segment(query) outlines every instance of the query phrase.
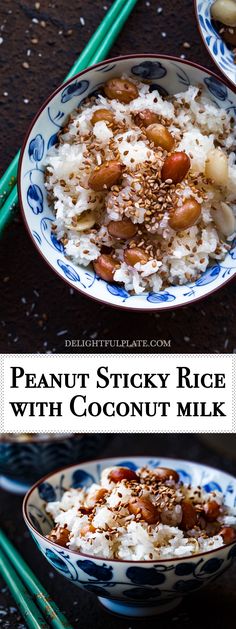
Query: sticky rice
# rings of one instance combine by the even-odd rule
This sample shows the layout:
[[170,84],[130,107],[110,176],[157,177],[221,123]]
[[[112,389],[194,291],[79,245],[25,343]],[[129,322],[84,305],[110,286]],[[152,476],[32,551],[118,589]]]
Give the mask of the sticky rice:
[[53,520],[53,528],[47,537],[55,543],[82,553],[111,559],[138,560],[163,559],[193,555],[220,547],[230,540],[236,540],[236,509],[224,505],[223,494],[218,491],[207,492],[202,488],[182,484],[176,471],[163,468],[142,468],[134,472],[127,468],[116,468],[103,469],[100,485],[93,483],[89,488],[67,489],[60,500],[47,503],[46,510]]
[[[150,85],[131,79],[139,95],[127,104],[101,95],[87,99],[81,107],[70,115],[67,124],[58,135],[58,144],[49,150],[45,162],[45,183],[49,201],[55,216],[52,228],[54,234],[63,243],[66,257],[76,265],[87,266],[92,263],[99,274],[96,262],[105,253],[115,263],[110,280],[122,284],[129,293],[141,294],[145,291],[158,291],[170,286],[196,281],[209,265],[224,259],[235,233],[236,199],[236,168],[233,147],[235,143],[235,131],[230,116],[224,109],[220,109],[202,94],[200,88],[190,86],[187,91],[164,99],[157,90],[150,91]],[[184,179],[175,185],[171,180],[161,181],[161,170],[169,153],[149,140],[144,127],[137,123],[137,115],[147,109],[157,115],[158,122],[167,128],[174,140],[174,152],[184,152],[190,159],[191,166]],[[106,161],[118,160],[122,167],[122,175],[117,183],[98,191],[90,187],[91,174]],[[195,200],[200,206],[200,215],[194,224],[187,228],[177,231],[168,224],[174,207],[180,209],[189,198]],[[227,159],[227,178],[223,185],[216,185],[212,179],[206,176],[206,166],[209,155],[215,147],[220,147]],[[137,226],[135,236],[128,239],[117,238],[109,233],[109,223],[126,220]],[[143,260],[130,264],[124,256],[127,249],[139,249],[144,252]],[[101,108],[112,112],[113,122],[102,120],[92,124],[92,116]],[[230,228],[223,229],[225,212],[230,218]],[[100,277],[109,280],[105,274]]]

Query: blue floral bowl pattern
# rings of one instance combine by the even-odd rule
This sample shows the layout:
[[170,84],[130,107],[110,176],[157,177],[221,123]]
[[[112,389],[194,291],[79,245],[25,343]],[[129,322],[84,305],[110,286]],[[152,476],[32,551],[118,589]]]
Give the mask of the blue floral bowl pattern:
[[19,196],[25,220],[30,234],[39,251],[53,269],[74,288],[88,296],[110,305],[137,310],[152,310],[172,308],[185,305],[205,296],[222,286],[236,274],[236,243],[232,243],[232,248],[222,263],[215,262],[195,283],[182,286],[174,286],[157,293],[152,292],[132,296],[120,286],[106,282],[97,277],[92,268],[78,267],[65,257],[62,245],[51,232],[51,224],[53,220],[53,214],[48,204],[44,183],[44,169],[42,165],[49,147],[57,141],[57,133],[64,124],[69,113],[81,104],[84,98],[97,92],[106,79],[123,74],[148,80],[164,95],[187,90],[190,84],[201,84],[204,93],[221,108],[236,116],[236,95],[213,74],[201,67],[179,59],[162,57],[155,55],[135,55],[103,62],[83,72],[58,89],[44,105],[30,128],[22,150],[19,171]]
[[221,72],[226,76],[228,80],[232,82],[235,87],[236,84],[236,68],[232,51],[219,34],[214,25],[211,18],[211,6],[214,0],[195,0],[195,8],[200,32],[203,40],[208,51]]
[[152,615],[170,610],[178,604],[183,596],[198,590],[229,568],[236,556],[236,542],[219,549],[193,556],[166,560],[133,562],[116,560],[99,559],[60,547],[44,537],[49,531],[51,526],[50,518],[45,514],[45,503],[61,498],[63,491],[70,486],[76,487],[87,486],[99,480],[102,469],[109,466],[120,465],[127,466],[134,470],[143,465],[154,467],[160,465],[178,470],[183,482],[202,486],[208,491],[215,489],[223,492],[226,504],[236,506],[236,479],[229,475],[218,470],[199,464],[174,459],[141,457],[132,457],[127,460],[117,458],[99,460],[82,464],[61,470],[39,481],[28,493],[24,501],[23,512],[26,523],[38,547],[49,562],[57,571],[79,587],[98,596],[100,601],[110,610],[122,614],[136,616]]

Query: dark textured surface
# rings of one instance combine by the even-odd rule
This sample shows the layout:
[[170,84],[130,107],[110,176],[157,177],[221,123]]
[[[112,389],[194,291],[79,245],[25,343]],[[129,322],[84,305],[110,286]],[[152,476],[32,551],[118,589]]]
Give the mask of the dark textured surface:
[[[139,621],[135,619],[122,619],[105,612],[97,601],[96,597],[81,591],[57,573],[53,569],[40,554],[24,525],[21,514],[21,497],[2,492],[1,524],[49,593],[66,615],[74,629],[140,629],[156,627],[163,629],[233,629],[236,598],[236,563],[217,580],[207,587],[196,594],[187,596],[184,602],[170,614],[150,619]],[[100,456],[120,456],[125,457],[140,454],[181,457],[219,467],[232,474],[236,474],[236,463],[217,454],[205,447],[199,439],[194,436],[186,435],[125,435],[117,435],[109,446],[102,452]],[[14,603],[7,589],[0,586],[0,623],[3,629],[26,629],[15,607]],[[236,449],[236,435],[231,435],[235,442]]]
[[[171,342],[171,346],[159,351],[180,352],[236,352],[236,331],[234,323],[235,285],[231,284],[207,299],[187,308],[155,314],[132,313],[114,310],[92,301],[70,290],[46,265],[32,244],[21,221],[17,218],[8,228],[1,242],[0,255],[1,313],[0,352],[21,352],[72,351],[65,348],[65,338],[82,339],[164,339]],[[22,141],[30,121],[42,102],[64,77],[110,5],[110,0],[70,2],[56,1],[35,3],[30,0],[5,0],[0,7],[0,21],[2,42],[0,49],[3,60],[0,94],[2,130],[1,135],[1,167],[6,167]],[[195,21],[193,0],[176,0],[150,1],[140,0],[113,49],[111,55],[148,52],[181,55],[215,69],[200,40]],[[190,49],[183,46],[186,41],[190,44]],[[25,62],[29,64],[28,68],[22,67]]]

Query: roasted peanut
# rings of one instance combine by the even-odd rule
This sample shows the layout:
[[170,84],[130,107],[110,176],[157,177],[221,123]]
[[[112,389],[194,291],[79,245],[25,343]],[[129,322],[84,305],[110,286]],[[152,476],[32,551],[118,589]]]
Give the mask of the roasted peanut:
[[103,110],[102,108],[97,110],[93,113],[91,120],[91,122],[94,126],[97,122],[104,121],[109,123],[113,123],[114,121],[114,116],[111,110],[107,109],[104,108]]
[[114,260],[111,255],[103,254],[101,254],[97,259],[97,260],[93,262],[94,269],[98,276],[102,278],[104,280],[108,282],[112,282],[114,274],[119,265],[118,261]]
[[124,261],[125,261],[127,265],[133,266],[137,263],[146,264],[148,261],[148,256],[144,250],[140,248],[136,247],[128,249],[127,248],[124,252]]
[[95,527],[91,524],[88,523],[83,526],[83,527],[80,531],[80,536],[82,536],[82,537],[88,534],[89,532],[94,533],[96,531]]
[[161,174],[161,178],[163,182],[169,179],[175,184],[180,183],[186,176],[190,168],[191,163],[188,155],[184,152],[175,152],[166,158],[162,167]]
[[169,468],[162,467],[158,467],[153,470],[153,471],[158,481],[163,482],[163,483],[168,480],[173,480],[176,482],[180,481],[179,480],[179,476],[178,472]]
[[214,148],[208,153],[205,165],[205,176],[213,181],[215,185],[224,186],[227,184],[228,176],[228,162],[227,157],[223,150],[219,148]]
[[123,480],[134,481],[139,482],[139,478],[136,473],[132,470],[128,468],[115,468],[110,472],[109,477],[110,481],[117,483]]
[[121,102],[127,104],[134,99],[138,97],[138,90],[135,84],[130,81],[126,79],[114,78],[115,79],[110,79],[106,82],[104,86],[104,90],[106,95],[109,99],[116,99]]
[[157,123],[159,118],[157,114],[148,109],[145,109],[135,115],[134,118],[135,124],[138,126],[143,126],[146,128],[151,125]]
[[185,230],[195,224],[201,213],[201,205],[192,197],[187,198],[180,207],[176,207],[173,213],[170,214],[169,222],[169,226],[173,229],[177,231]]
[[196,524],[197,520],[197,513],[194,506],[190,500],[185,499],[181,502],[182,512],[182,519],[181,521],[180,528],[186,531],[193,528]]
[[224,202],[221,202],[219,207],[211,209],[212,217],[217,227],[222,233],[225,236],[230,236],[235,231],[236,227],[236,220],[232,210],[230,206]]
[[124,166],[119,162],[115,160],[109,160],[111,161],[106,161],[101,164],[101,166],[96,167],[92,174],[90,176],[88,182],[89,186],[95,191],[100,191],[111,188],[115,184],[118,182],[121,177]]
[[83,231],[87,229],[91,229],[95,223],[96,221],[95,215],[93,211],[86,211],[82,213],[82,214],[77,217],[77,223],[75,227],[73,228],[77,231]]
[[61,546],[66,547],[66,545],[69,540],[69,531],[65,525],[63,528],[58,525],[45,537],[51,541]]
[[125,220],[115,221],[111,221],[108,225],[108,231],[111,236],[115,238],[122,239],[126,240],[134,237],[137,232],[138,228],[136,224],[132,223],[133,222],[129,219],[123,219]]
[[221,22],[226,25],[232,27],[236,26],[236,5],[234,0],[216,0],[211,7],[211,15],[214,20]]
[[96,491],[91,497],[87,498],[86,503],[86,508],[91,509],[95,508],[94,507],[97,503],[98,502],[103,499],[107,492],[107,489],[106,489],[102,487]]
[[212,522],[216,520],[220,513],[220,507],[216,500],[212,500],[204,504],[203,508],[204,514],[205,519],[209,522]]
[[141,519],[145,520],[149,524],[156,524],[159,519],[159,515],[157,507],[147,498],[143,497],[138,497],[132,499],[129,504],[128,507],[130,513],[136,515],[141,515]]
[[159,146],[168,152],[172,150],[173,147],[175,142],[173,137],[169,131],[164,125],[155,123],[148,126],[146,130],[146,134],[148,139],[152,142],[153,142],[155,146]]
[[235,528],[229,526],[225,526],[219,531],[219,535],[221,535],[223,539],[225,544],[229,544],[235,541],[236,541],[236,529],[233,529]]

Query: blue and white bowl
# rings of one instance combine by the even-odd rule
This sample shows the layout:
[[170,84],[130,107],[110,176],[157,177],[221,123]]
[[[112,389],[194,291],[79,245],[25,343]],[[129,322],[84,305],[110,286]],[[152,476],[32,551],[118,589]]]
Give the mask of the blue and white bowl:
[[126,309],[152,311],[152,310],[173,308],[186,305],[204,297],[226,284],[236,273],[236,243],[232,243],[232,248],[222,263],[215,262],[197,281],[183,286],[174,286],[157,293],[152,292],[131,296],[123,287],[104,281],[97,277],[92,267],[78,267],[65,257],[62,245],[51,232],[51,224],[53,220],[53,214],[48,204],[44,181],[44,169],[42,165],[49,147],[56,143],[58,131],[65,125],[66,118],[71,111],[80,105],[84,98],[96,92],[108,78],[123,74],[150,81],[163,95],[172,94],[189,89],[189,85],[201,85],[204,93],[218,106],[236,116],[236,96],[230,88],[215,75],[198,65],[177,58],[155,55],[132,55],[105,61],[84,71],[57,89],[42,107],[32,124],[25,140],[21,154],[19,172],[19,197],[26,225],[37,249],[57,274],[71,286],[87,296],[110,305]]
[[205,586],[230,567],[236,555],[236,546],[235,542],[214,550],[192,556],[165,560],[131,561],[112,560],[90,556],[60,547],[45,537],[51,529],[52,523],[45,511],[45,503],[54,500],[60,500],[64,490],[70,487],[83,487],[99,481],[102,469],[106,467],[117,465],[127,466],[134,470],[143,465],[154,467],[159,465],[177,470],[183,482],[202,486],[208,491],[216,489],[224,493],[226,505],[236,506],[236,479],[228,474],[201,464],[181,460],[153,457],[131,457],[125,461],[120,458],[102,459],[63,469],[41,480],[29,491],[24,500],[23,513],[25,521],[37,546],[51,565],[71,582],[86,591],[94,593],[108,610],[124,615],[139,616],[149,616],[165,612],[174,608],[188,593],[192,593]]
[[50,434],[45,439],[43,435],[37,436],[32,434],[27,440],[18,439],[16,434],[11,436],[3,435],[0,441],[0,486],[6,490],[14,493],[25,494],[33,483],[45,475],[60,467],[78,463],[88,458],[92,458],[99,455],[102,450],[108,443],[112,435],[106,434],[60,435]]
[[221,36],[215,27],[211,17],[211,6],[215,0],[195,0],[195,10],[199,28],[202,39],[208,51],[218,68],[233,85],[236,86],[236,68],[232,51],[228,45],[223,40]]

